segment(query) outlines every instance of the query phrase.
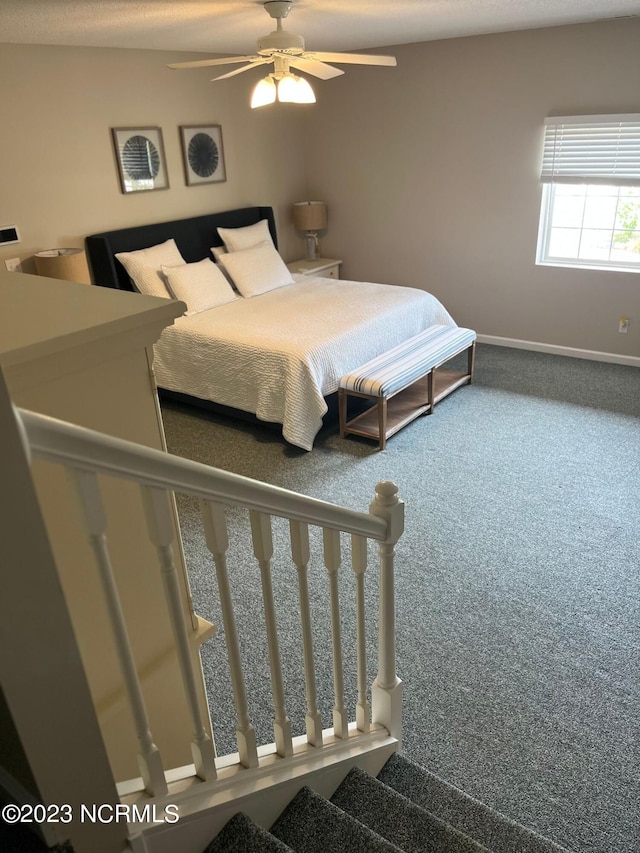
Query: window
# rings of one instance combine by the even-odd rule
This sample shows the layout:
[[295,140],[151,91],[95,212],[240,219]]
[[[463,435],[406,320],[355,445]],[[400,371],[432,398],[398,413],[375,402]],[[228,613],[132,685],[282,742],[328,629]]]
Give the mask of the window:
[[562,266],[583,267],[640,272],[640,115],[613,116],[560,117],[546,119],[543,165],[541,178],[544,184],[538,243],[537,263]]

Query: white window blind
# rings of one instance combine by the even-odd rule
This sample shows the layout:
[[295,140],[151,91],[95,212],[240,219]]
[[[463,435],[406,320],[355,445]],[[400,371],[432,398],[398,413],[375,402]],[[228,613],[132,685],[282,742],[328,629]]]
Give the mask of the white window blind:
[[603,183],[640,186],[640,114],[619,115],[550,117],[545,120],[545,137],[541,181],[547,183]]

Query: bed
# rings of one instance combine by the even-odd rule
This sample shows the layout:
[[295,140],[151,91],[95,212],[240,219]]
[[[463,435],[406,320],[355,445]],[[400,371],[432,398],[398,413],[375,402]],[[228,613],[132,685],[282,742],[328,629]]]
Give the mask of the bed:
[[[154,350],[154,367],[160,391],[192,404],[222,406],[225,411],[250,412],[262,421],[280,424],[285,441],[310,451],[343,375],[432,324],[456,325],[445,308],[433,295],[418,289],[381,284],[291,275],[287,270],[287,283],[256,292],[237,279],[247,296],[236,293],[221,305],[188,313],[164,331]],[[277,236],[273,211],[269,206],[247,208],[91,235],[85,241],[96,285],[135,291],[130,275],[117,257],[174,241],[185,266],[163,267],[172,282],[185,271],[195,271],[198,261],[210,271],[213,247],[223,249],[224,243],[217,229],[246,229],[226,233],[227,239],[263,229],[269,241],[216,258],[227,273],[252,253],[254,267],[259,258],[265,257],[264,278],[269,280],[272,259],[281,273],[284,265],[277,255]]]

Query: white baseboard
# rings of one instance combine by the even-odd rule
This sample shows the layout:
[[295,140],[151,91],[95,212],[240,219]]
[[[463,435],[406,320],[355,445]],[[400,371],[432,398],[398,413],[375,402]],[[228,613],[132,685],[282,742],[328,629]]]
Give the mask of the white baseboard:
[[640,367],[640,357],[619,354],[594,351],[536,342],[487,335],[477,334],[477,342],[494,345],[536,351],[571,357]]

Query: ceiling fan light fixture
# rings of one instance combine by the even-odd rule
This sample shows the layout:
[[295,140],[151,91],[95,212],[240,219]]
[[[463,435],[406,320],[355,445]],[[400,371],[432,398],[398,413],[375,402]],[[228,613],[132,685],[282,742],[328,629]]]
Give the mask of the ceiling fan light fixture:
[[253,91],[250,105],[252,109],[261,107],[275,102],[277,94],[276,85],[273,77],[269,75],[258,82]]
[[312,88],[307,80],[291,73],[287,73],[278,81],[277,90],[277,97],[280,102],[285,102],[301,104],[310,103],[315,103],[316,99]]
[[396,66],[396,60],[393,56],[353,53],[306,51],[304,38],[284,29],[282,23],[289,13],[293,5],[293,0],[262,0],[262,4],[270,17],[276,20],[276,30],[257,39],[257,54],[197,60],[169,64],[169,68],[180,69],[239,64],[239,68],[212,78],[216,81],[230,78],[261,65],[273,63],[273,72],[257,84],[252,92],[251,107],[256,108],[279,101],[300,104],[316,102],[315,95],[307,80],[298,77],[290,72],[290,66],[300,70],[306,75],[326,80],[342,75],[344,71],[335,67],[332,63],[381,66]]

